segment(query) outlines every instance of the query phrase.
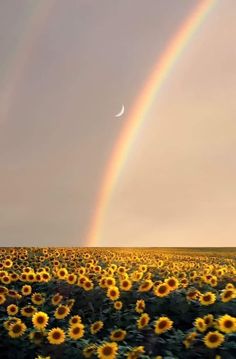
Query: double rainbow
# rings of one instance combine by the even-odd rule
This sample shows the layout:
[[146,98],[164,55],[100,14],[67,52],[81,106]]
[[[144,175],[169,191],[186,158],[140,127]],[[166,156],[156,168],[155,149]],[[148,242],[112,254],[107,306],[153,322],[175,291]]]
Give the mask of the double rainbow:
[[126,121],[119,137],[114,147],[110,158],[106,167],[105,172],[95,205],[95,212],[93,217],[91,223],[85,243],[86,246],[94,246],[99,245],[101,238],[106,215],[118,178],[122,171],[129,152],[142,124],[148,117],[149,111],[154,100],[159,93],[163,84],[171,70],[196,31],[204,21],[207,15],[213,7],[217,0],[200,0],[197,6],[175,34],[168,44],[166,49],[156,63],[148,79],[136,101]]

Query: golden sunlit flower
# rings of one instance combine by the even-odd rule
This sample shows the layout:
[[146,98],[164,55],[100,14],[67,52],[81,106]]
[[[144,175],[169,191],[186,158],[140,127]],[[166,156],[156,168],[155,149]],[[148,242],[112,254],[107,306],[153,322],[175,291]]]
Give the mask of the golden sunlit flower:
[[199,300],[201,304],[201,305],[205,305],[205,306],[213,304],[216,300],[216,295],[214,293],[210,292],[207,292],[203,294],[202,293]]
[[32,306],[28,305],[30,306],[26,306],[21,309],[21,315],[27,317],[32,317],[35,312],[36,312],[36,308]]
[[112,331],[110,337],[111,340],[114,341],[120,341],[124,340],[125,337],[127,333],[125,330],[120,329],[116,329]]
[[107,291],[107,297],[109,297],[112,301],[113,299],[113,301],[118,299],[120,295],[120,293],[118,287],[114,286],[110,286]]
[[45,298],[43,297],[41,293],[35,293],[31,296],[31,300],[34,304],[39,305],[43,304],[45,302]]
[[117,310],[121,310],[123,306],[123,303],[120,301],[115,301],[114,304],[114,308]]
[[90,325],[90,332],[93,334],[95,334],[103,328],[104,324],[102,321],[98,321],[94,322],[94,323]]
[[120,289],[125,291],[129,291],[130,290],[132,286],[132,282],[128,279],[125,279],[121,281],[120,284]]
[[183,343],[185,346],[187,350],[192,344],[195,340],[198,335],[196,332],[193,332],[188,334],[183,342]]
[[99,359],[115,359],[117,355],[118,347],[117,343],[113,342],[109,343],[110,342],[107,342],[98,347],[97,352],[97,354]]
[[17,314],[19,309],[17,305],[13,304],[11,304],[7,306],[7,312],[9,316],[13,316]]
[[223,332],[226,333],[232,333],[236,332],[236,318],[226,314],[227,315],[221,316],[218,320],[218,329]]
[[142,313],[145,309],[145,301],[141,299],[142,300],[137,300],[136,302],[135,311],[138,313]]
[[65,333],[62,329],[57,327],[50,330],[47,336],[47,338],[50,344],[58,345],[63,343],[65,340]]
[[142,329],[147,326],[150,320],[150,318],[148,314],[147,313],[143,313],[137,321],[137,323],[138,329]]
[[75,315],[71,317],[69,321],[69,325],[71,326],[76,325],[82,321],[80,316],[79,315]]
[[208,348],[213,349],[219,347],[224,341],[224,335],[218,332],[219,331],[215,331],[213,332],[208,332],[203,339],[204,343]]
[[47,313],[40,311],[42,312],[36,312],[32,317],[32,322],[35,328],[40,330],[45,329],[48,323],[49,318],[47,314]]
[[212,314],[209,314],[205,316],[204,315],[203,319],[208,328],[212,326],[214,321],[214,318]]
[[78,324],[71,326],[68,331],[68,334],[70,338],[76,340],[82,338],[84,335],[84,325],[82,323],[78,323]]
[[205,332],[207,328],[207,325],[204,319],[202,318],[196,318],[194,322],[194,325],[199,332]]
[[26,329],[26,325],[23,322],[19,321],[18,321],[15,323],[10,325],[10,328],[8,333],[10,337],[15,338],[21,337],[25,332],[27,328]]
[[21,289],[21,291],[22,295],[26,296],[31,294],[32,290],[32,287],[29,285],[24,285]]
[[56,310],[54,314],[55,318],[60,319],[64,319],[70,312],[70,308],[66,305],[59,305]]
[[155,325],[155,329],[154,330],[156,334],[161,334],[171,329],[173,325],[173,321],[171,320],[167,317],[163,316],[164,317],[160,317],[157,321],[156,319]]
[[147,279],[148,280],[143,281],[140,285],[138,289],[139,292],[146,292],[150,290],[153,286],[153,282],[151,280]]
[[163,283],[159,284],[156,288],[155,287],[154,294],[159,297],[163,297],[167,296],[170,292],[170,288],[167,283]]
[[144,347],[142,346],[137,346],[139,347],[135,347],[132,349],[133,350],[129,352],[127,356],[127,359],[138,359],[140,356],[141,355],[144,353],[145,353]]
[[172,291],[178,288],[179,284],[179,283],[178,279],[174,277],[170,277],[170,278],[165,279],[165,282],[168,286],[170,290],[171,291]]
[[84,348],[83,350],[83,354],[85,358],[90,358],[94,353],[95,355],[96,349],[97,351],[97,346],[93,344],[91,345],[90,345]]
[[223,290],[223,291],[220,296],[222,302],[228,302],[236,298],[236,290],[232,288],[227,289]]
[[59,294],[61,293],[57,293],[52,297],[51,302],[55,307],[57,305],[62,301],[63,297],[62,295]]

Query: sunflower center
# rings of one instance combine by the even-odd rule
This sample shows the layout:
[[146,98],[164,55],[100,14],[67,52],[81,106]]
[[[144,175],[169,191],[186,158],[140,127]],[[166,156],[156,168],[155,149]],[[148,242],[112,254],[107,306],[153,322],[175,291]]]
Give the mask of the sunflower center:
[[213,334],[209,336],[209,341],[212,343],[214,343],[218,341],[218,336],[215,334]]
[[224,326],[227,328],[231,328],[233,326],[233,322],[231,320],[227,320],[224,322]]
[[111,355],[112,353],[113,352],[111,347],[106,346],[106,347],[103,348],[103,354],[107,356]]
[[16,323],[12,329],[13,332],[17,334],[18,333],[20,333],[22,328],[21,329],[21,325],[17,324]]
[[44,322],[45,321],[43,316],[38,316],[37,319],[37,321],[39,324],[43,324]]
[[61,333],[57,331],[55,331],[55,333],[54,331],[52,335],[53,339],[57,340],[61,338]]
[[160,322],[158,326],[160,329],[164,329],[167,325],[167,321],[164,320]]

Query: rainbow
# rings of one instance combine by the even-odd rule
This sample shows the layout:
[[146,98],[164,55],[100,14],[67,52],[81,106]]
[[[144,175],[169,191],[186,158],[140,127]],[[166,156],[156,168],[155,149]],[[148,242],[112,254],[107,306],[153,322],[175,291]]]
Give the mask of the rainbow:
[[118,139],[114,147],[110,158],[106,167],[105,172],[96,201],[95,212],[90,225],[87,237],[85,242],[85,246],[94,246],[98,245],[101,238],[103,226],[108,209],[115,186],[125,164],[129,152],[142,124],[146,119],[152,104],[159,93],[163,84],[171,70],[196,31],[200,26],[216,2],[216,0],[201,0],[198,4],[188,18],[184,22],[180,28],[170,41],[167,47],[155,65],[148,79],[134,105],[126,121]]

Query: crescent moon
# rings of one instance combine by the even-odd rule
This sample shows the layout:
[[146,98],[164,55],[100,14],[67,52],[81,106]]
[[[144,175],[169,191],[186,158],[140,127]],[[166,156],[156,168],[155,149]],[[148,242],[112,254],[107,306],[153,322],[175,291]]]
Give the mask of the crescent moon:
[[124,114],[125,108],[123,104],[122,107],[122,108],[120,112],[115,115],[115,117],[120,117]]

